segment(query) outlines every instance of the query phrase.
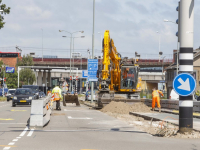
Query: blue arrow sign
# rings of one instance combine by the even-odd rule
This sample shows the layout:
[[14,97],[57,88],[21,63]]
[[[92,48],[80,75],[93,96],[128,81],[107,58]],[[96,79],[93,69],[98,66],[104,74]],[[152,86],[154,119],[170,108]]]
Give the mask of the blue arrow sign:
[[177,76],[176,77],[173,81],[173,87],[176,93],[181,96],[188,96],[192,94],[193,94],[194,90],[195,92],[196,86],[196,81],[192,75],[187,73],[182,73]]

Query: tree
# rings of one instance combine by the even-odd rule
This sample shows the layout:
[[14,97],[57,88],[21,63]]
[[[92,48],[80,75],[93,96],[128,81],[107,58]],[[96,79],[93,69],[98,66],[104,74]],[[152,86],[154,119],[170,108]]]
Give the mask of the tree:
[[[20,86],[23,85],[34,84],[32,83],[36,81],[36,78],[34,72],[29,68],[25,68],[21,70],[20,69],[19,77],[20,75],[19,81],[20,79]],[[21,58],[23,59],[18,60],[18,62],[17,66],[31,66],[35,63],[33,63],[33,58],[29,55],[25,55]]]
[[20,79],[20,86],[23,85],[29,85],[27,84],[31,85],[35,82],[33,81],[36,81],[36,78],[34,73],[31,69],[27,68],[20,70],[20,76],[19,81]]
[[5,78],[6,76],[6,82],[4,83],[6,83],[8,88],[17,88],[18,84],[18,73],[16,71],[13,73],[6,73]]
[[23,55],[22,59],[18,59],[18,63],[17,66],[31,66],[35,63],[33,63],[33,59],[30,55],[26,54],[28,55]]
[[0,0],[0,10],[3,10],[3,12],[1,12],[0,19],[0,29],[4,27],[5,22],[2,21],[4,21],[4,17],[1,15],[4,14],[5,15],[10,13],[10,9],[12,9],[10,7],[6,7],[6,4],[1,4],[2,2],[2,0]]

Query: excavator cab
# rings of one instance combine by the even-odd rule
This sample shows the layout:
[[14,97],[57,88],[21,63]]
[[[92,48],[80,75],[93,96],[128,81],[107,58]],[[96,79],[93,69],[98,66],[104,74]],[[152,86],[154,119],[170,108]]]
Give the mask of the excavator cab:
[[122,66],[121,71],[121,89],[136,89],[138,77],[138,67],[134,66]]

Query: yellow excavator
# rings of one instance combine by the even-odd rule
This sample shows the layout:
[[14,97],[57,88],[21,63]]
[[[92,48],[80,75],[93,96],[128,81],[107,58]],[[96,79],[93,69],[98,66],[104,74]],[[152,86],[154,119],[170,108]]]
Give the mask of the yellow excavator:
[[112,39],[110,39],[110,35],[109,30],[106,30],[104,34],[103,45],[102,52],[103,50],[103,57],[102,68],[100,68],[97,72],[97,77],[99,81],[98,101],[98,105],[99,107],[103,107],[103,103],[104,101],[108,102],[114,100],[114,94],[125,94],[127,99],[136,99],[140,98],[139,94],[140,90],[138,86],[138,77],[139,67],[136,60],[134,60],[127,62],[128,58],[126,57],[122,59],[121,54],[117,52],[117,50]]

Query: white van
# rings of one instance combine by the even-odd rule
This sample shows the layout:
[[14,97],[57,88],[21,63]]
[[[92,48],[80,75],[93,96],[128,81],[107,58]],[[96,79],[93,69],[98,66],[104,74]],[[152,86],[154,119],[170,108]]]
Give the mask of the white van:
[[[172,100],[179,100],[179,95],[174,91],[176,90],[172,89],[170,95],[169,99]],[[193,100],[195,100],[196,102],[196,100],[194,96],[194,93],[193,96]]]

